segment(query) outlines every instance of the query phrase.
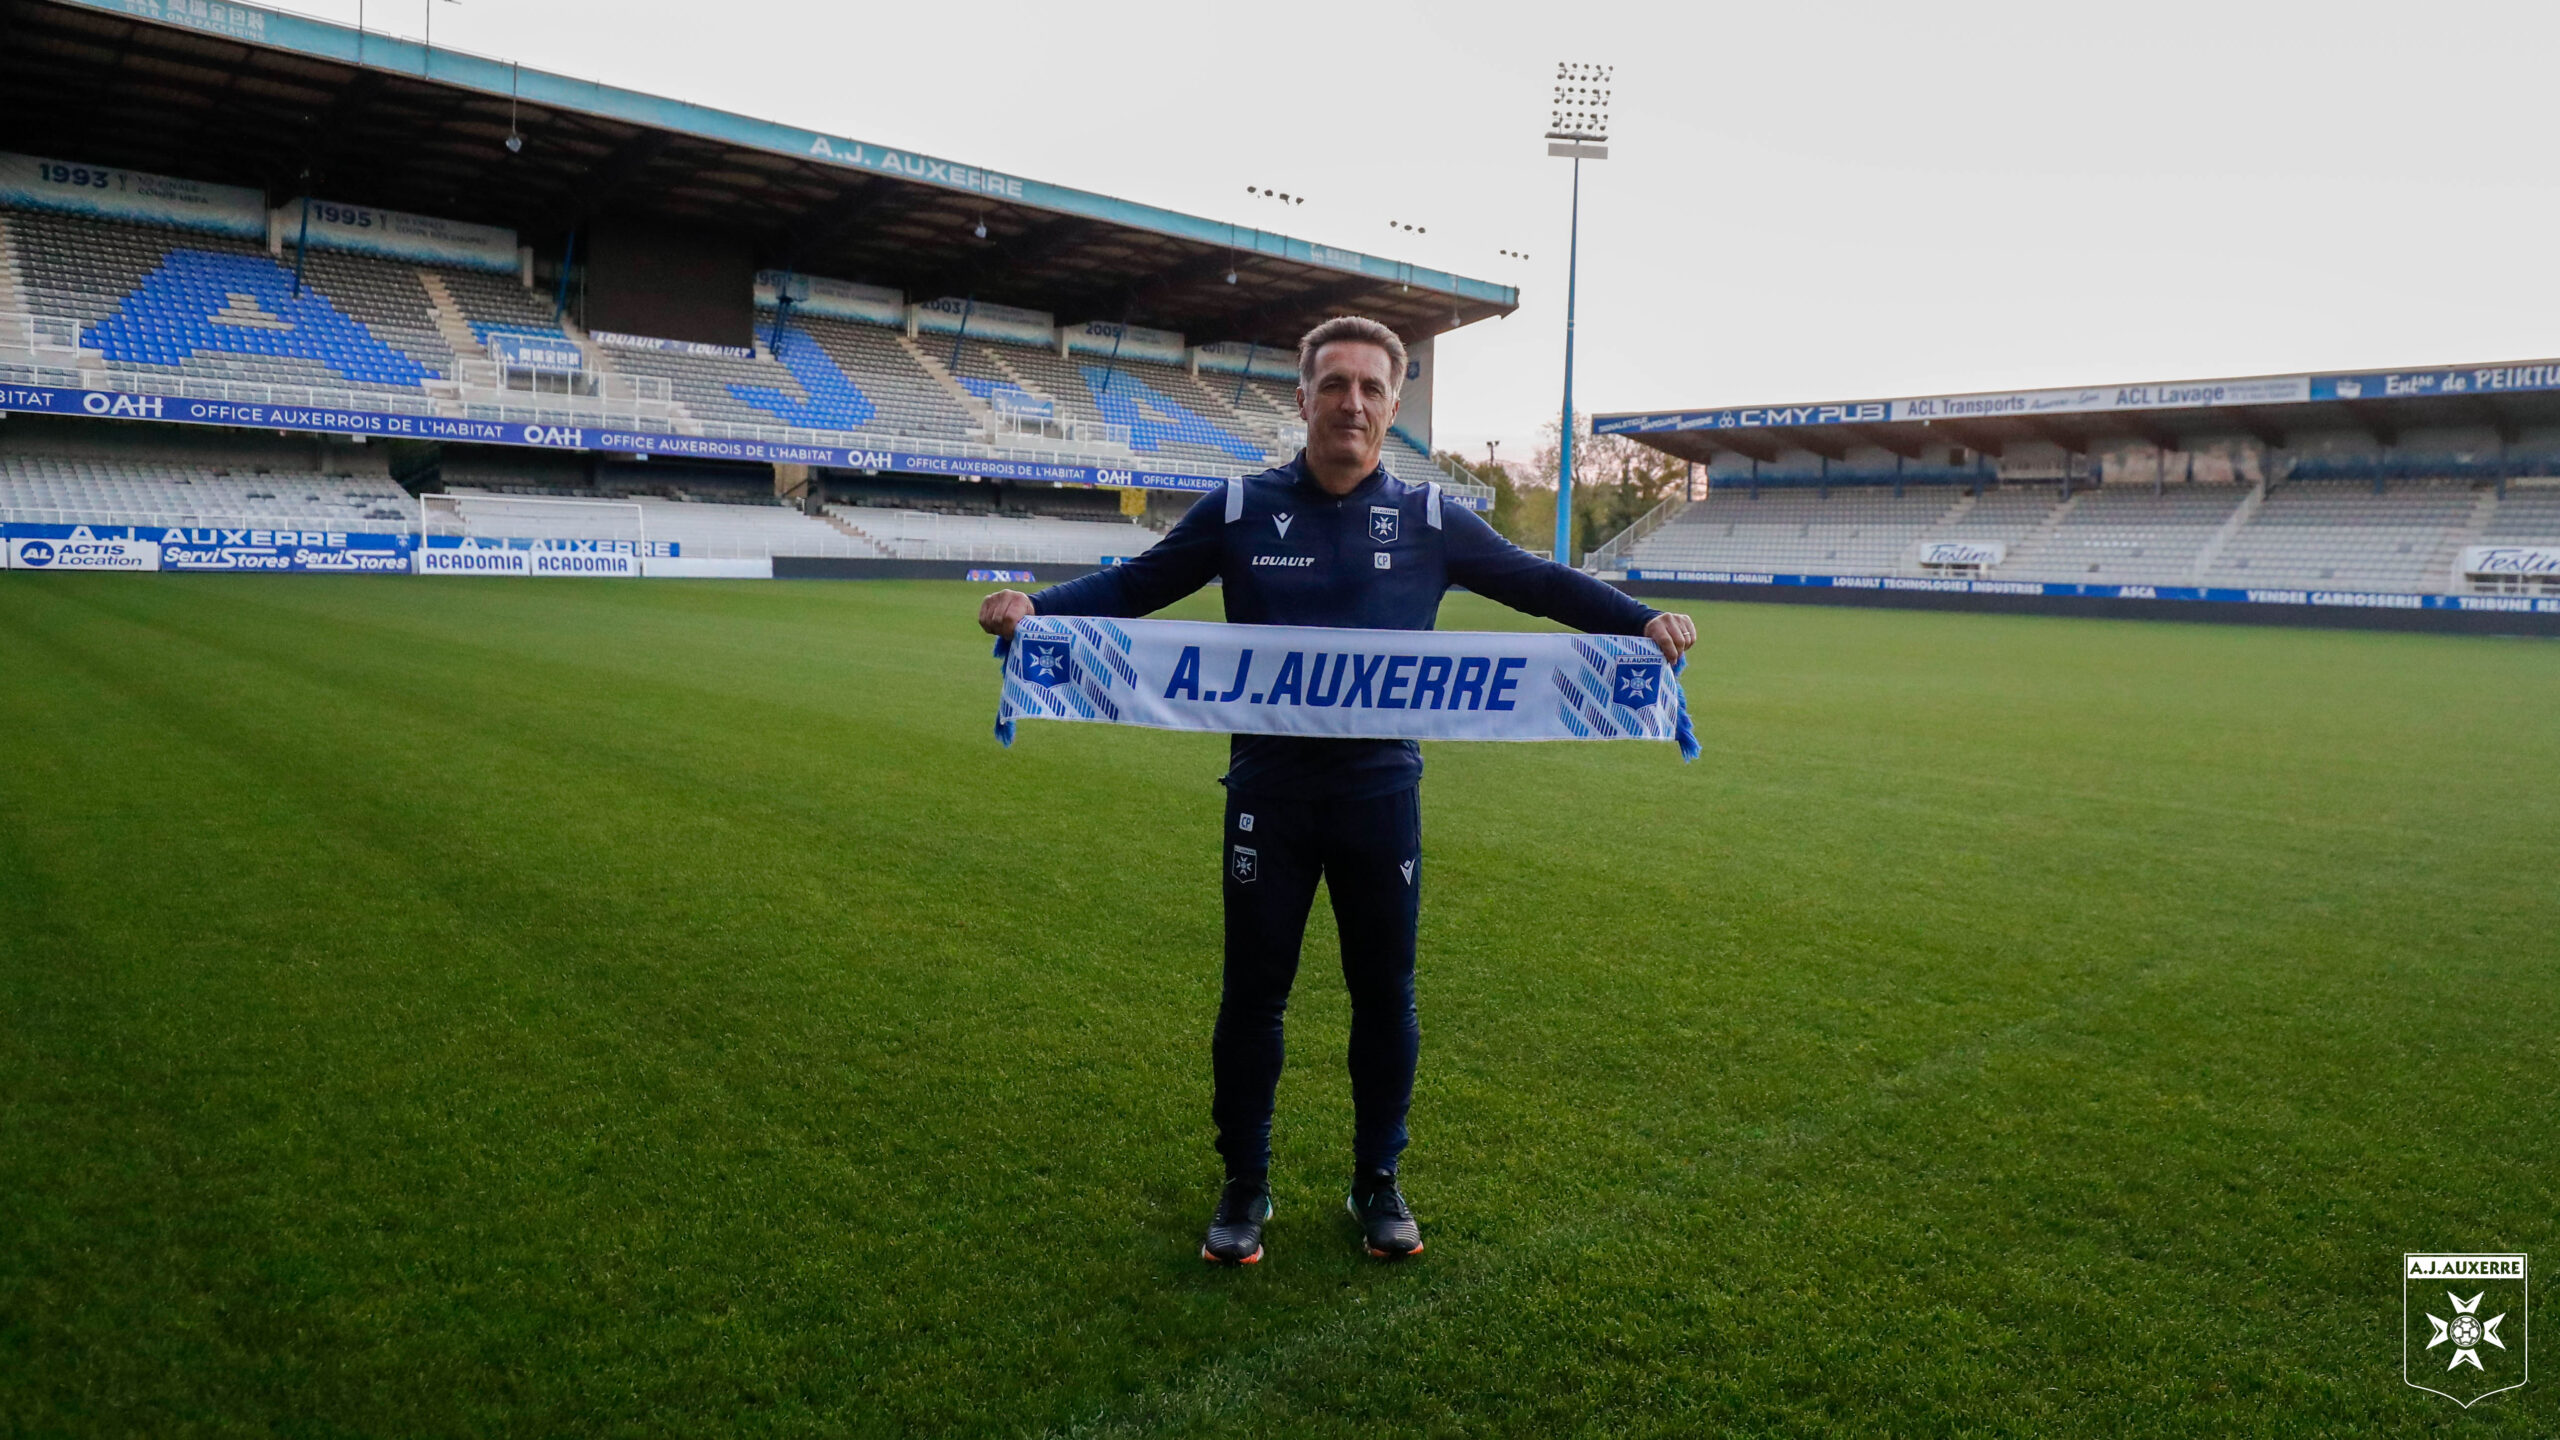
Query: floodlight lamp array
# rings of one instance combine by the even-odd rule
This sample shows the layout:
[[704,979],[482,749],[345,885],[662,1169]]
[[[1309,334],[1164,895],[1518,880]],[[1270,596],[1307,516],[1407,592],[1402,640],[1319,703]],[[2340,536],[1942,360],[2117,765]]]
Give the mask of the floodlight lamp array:
[[1614,66],[1579,62],[1559,62],[1555,79],[1554,95],[1548,139],[1587,142],[1605,142],[1608,135],[1608,114],[1612,91]]

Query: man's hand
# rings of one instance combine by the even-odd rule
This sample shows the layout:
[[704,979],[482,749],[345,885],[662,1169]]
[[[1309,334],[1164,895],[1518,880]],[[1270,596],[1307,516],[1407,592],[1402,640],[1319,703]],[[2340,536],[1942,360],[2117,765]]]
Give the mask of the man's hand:
[[1645,628],[1644,635],[1656,644],[1667,660],[1677,662],[1696,641],[1696,632],[1691,617],[1685,614],[1665,613],[1656,616]]
[[987,633],[1009,640],[1013,637],[1019,620],[1034,615],[1035,607],[1029,596],[1016,590],[1004,589],[992,593],[983,599],[978,614],[978,623]]

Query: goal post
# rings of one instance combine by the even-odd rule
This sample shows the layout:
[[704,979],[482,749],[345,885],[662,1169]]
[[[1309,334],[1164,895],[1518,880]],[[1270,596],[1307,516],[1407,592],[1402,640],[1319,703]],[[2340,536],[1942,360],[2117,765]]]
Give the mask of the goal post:
[[541,547],[609,548],[642,556],[650,554],[644,506],[629,500],[577,499],[452,491],[420,495],[420,543],[437,538],[466,538],[487,542],[518,541]]

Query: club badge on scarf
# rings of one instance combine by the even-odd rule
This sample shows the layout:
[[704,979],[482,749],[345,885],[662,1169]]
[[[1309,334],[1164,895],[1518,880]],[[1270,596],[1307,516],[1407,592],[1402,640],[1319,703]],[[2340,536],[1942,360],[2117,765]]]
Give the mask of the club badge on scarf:
[[1674,741],[1688,760],[1699,753],[1677,671],[1647,638],[1596,635],[1339,629],[1076,617],[1033,617],[1021,621],[1014,640],[995,647],[1004,666],[995,736],[1010,746],[1017,719],[1038,718],[1208,732],[1360,738],[1535,741],[1637,739]]

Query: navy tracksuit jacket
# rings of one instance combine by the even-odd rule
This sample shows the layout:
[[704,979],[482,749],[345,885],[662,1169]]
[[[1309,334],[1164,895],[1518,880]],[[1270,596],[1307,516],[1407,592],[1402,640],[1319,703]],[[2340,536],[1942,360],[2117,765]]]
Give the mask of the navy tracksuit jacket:
[[[1231,1175],[1267,1172],[1271,1116],[1283,1056],[1282,1023],[1317,879],[1329,881],[1353,1012],[1349,1062],[1356,1110],[1355,1163],[1361,1171],[1393,1170],[1403,1149],[1419,1038],[1413,979],[1420,874],[1419,747],[1414,741],[1237,735],[1231,738],[1225,867],[1225,975],[1212,1049],[1219,1148]],[[1230,623],[1411,630],[1434,629],[1442,596],[1452,584],[1591,633],[1639,635],[1657,612],[1593,578],[1514,547],[1473,512],[1378,469],[1346,496],[1328,496],[1306,470],[1303,453],[1288,465],[1234,481],[1203,499],[1154,547],[1129,562],[1033,595],[1039,615],[1145,616],[1219,578]]]

